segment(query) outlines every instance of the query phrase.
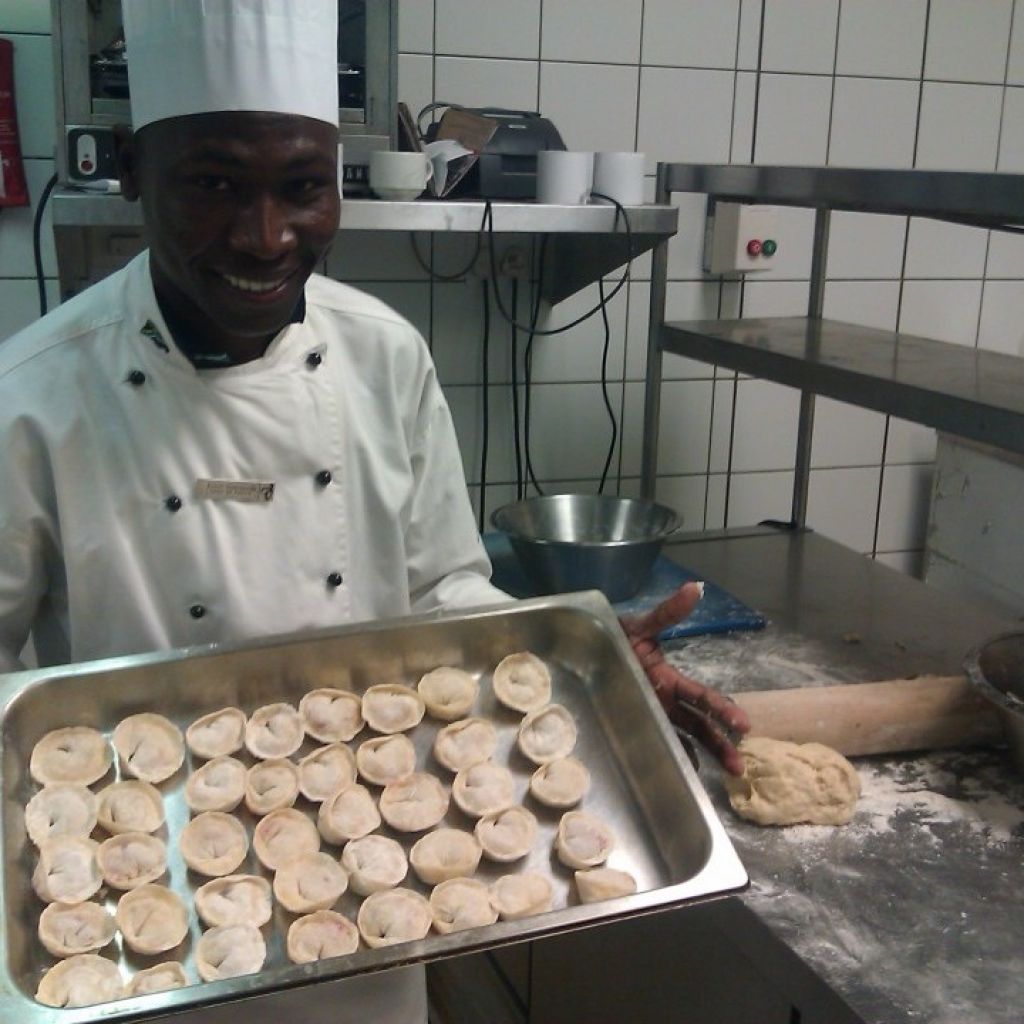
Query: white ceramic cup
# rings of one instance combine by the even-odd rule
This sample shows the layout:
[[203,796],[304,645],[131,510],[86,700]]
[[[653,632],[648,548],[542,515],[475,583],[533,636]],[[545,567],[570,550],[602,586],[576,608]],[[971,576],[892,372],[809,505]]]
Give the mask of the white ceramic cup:
[[343,143],[339,143],[337,147],[337,184],[339,196],[344,195],[344,147]]
[[538,153],[536,198],[539,203],[565,205],[582,205],[587,203],[590,195],[593,173],[594,153],[556,150],[543,150]]
[[[641,205],[644,201],[644,181],[645,157],[643,153],[631,152],[597,152],[594,158],[593,192],[609,197],[624,206],[632,206]],[[592,200],[596,203],[606,203],[608,201],[595,196]]]
[[379,197],[386,200],[410,200],[416,198],[422,194],[433,173],[430,159],[425,153],[419,152],[374,151],[370,156],[369,179],[371,189]]

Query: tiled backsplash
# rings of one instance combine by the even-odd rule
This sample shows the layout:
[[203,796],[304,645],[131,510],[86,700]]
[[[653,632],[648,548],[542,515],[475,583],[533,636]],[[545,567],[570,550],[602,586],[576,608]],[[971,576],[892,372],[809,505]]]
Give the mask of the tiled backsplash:
[[[432,100],[539,110],[554,121],[570,148],[642,150],[651,175],[658,160],[1024,171],[1024,0],[594,0],[403,0],[400,9],[400,95],[415,112]],[[1024,238],[904,218],[837,213],[832,224],[826,315],[881,328],[893,328],[1024,356]],[[790,390],[673,356],[666,360],[658,492],[694,529],[789,518],[798,396]],[[808,515],[813,528],[908,572],[919,570],[936,438],[931,430],[819,399]],[[428,336],[452,407],[473,496],[477,500],[480,458],[482,295],[479,277],[432,283],[414,258],[408,237],[362,234],[341,235],[328,262],[329,273],[361,284],[399,309]],[[603,328],[596,317],[577,329],[533,343],[532,463],[544,488],[594,490],[611,432],[600,389]],[[681,227],[670,248],[669,313],[675,317],[802,314],[806,306],[811,224],[807,211],[781,211],[789,252],[772,276],[741,283],[707,278],[700,271],[703,197],[677,196]],[[610,304],[609,392],[620,427],[610,486],[628,495],[638,490],[650,259],[637,260],[632,281]],[[19,120],[32,198],[37,199],[52,168],[54,117],[48,5],[44,0],[0,0],[0,33],[15,41]],[[491,414],[487,504],[490,510],[514,496],[511,330],[493,314],[488,373]],[[9,336],[38,313],[31,240],[31,209],[0,214],[0,339]],[[421,236],[416,241],[440,271],[461,266],[469,253],[468,239]],[[597,302],[594,285],[550,312],[546,326],[567,322]],[[54,294],[53,244],[46,238],[43,263]],[[529,296],[525,284],[519,294],[520,319],[528,318]],[[517,377],[521,382],[524,337],[519,333]]]

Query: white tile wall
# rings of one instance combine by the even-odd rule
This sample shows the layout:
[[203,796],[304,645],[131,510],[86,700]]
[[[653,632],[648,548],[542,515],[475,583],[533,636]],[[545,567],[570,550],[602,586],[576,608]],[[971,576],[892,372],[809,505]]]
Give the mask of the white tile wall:
[[[414,111],[432,100],[541,109],[574,148],[638,148],[648,154],[650,175],[658,160],[816,164],[1024,171],[1024,0],[517,0],[400,0],[400,95]],[[1022,352],[1024,238],[896,217],[836,213],[832,221],[826,315],[879,328],[891,327],[1002,352]],[[691,526],[745,525],[790,514],[798,396],[796,392],[677,357],[666,357],[659,496],[680,508]],[[930,429],[819,400],[810,509],[812,526],[904,571],[917,571],[923,545],[935,435]],[[474,273],[457,282],[432,283],[413,257],[409,235],[340,235],[327,264],[332,275],[359,283],[405,313],[427,335],[451,403],[470,483],[479,480],[481,393],[481,285]],[[543,480],[581,490],[595,489],[610,431],[598,383],[603,332],[597,319],[565,336],[536,341],[532,432],[534,465]],[[681,319],[738,315],[802,315],[806,306],[812,216],[806,211],[781,211],[778,228],[786,243],[772,276],[725,284],[701,272],[704,197],[676,195],[681,230],[669,247],[668,315]],[[52,63],[46,0],[0,0],[0,33],[15,40],[18,114],[33,199],[48,177],[54,142]],[[622,421],[612,486],[634,494],[638,485],[650,258],[636,260],[632,284],[612,303],[609,373],[613,404]],[[511,499],[515,482],[509,329],[494,315],[491,345],[489,509]],[[29,210],[0,214],[0,339],[32,320],[37,312]],[[461,268],[472,254],[472,238],[418,236],[421,253],[442,273]],[[594,299],[592,289],[550,312],[549,323],[565,322]],[[44,239],[47,277],[55,273],[52,243]]]

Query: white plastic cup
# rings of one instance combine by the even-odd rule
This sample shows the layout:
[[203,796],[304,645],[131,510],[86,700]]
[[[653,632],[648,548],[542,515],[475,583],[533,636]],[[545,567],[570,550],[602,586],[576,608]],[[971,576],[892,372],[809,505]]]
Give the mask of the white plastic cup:
[[423,152],[403,152],[378,150],[370,154],[369,181],[371,189],[378,197],[388,200],[412,200],[421,195],[433,174],[430,158]]
[[[636,206],[644,203],[644,181],[645,157],[643,153],[625,151],[623,152],[598,152],[594,158],[593,192],[609,197],[624,206]],[[593,202],[607,204],[607,200],[595,196]]]
[[562,205],[584,205],[588,202],[592,185],[594,156],[593,152],[551,150],[543,150],[538,153],[536,198],[539,203]]

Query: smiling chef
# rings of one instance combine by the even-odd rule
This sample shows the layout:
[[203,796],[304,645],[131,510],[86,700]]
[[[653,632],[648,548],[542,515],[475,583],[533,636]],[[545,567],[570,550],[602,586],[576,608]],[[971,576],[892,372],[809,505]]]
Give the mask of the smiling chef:
[[[489,582],[490,566],[474,522],[452,423],[425,343],[411,325],[376,299],[312,273],[337,235],[337,0],[126,0],[124,11],[134,133],[120,147],[123,194],[142,204],[149,249],[126,266],[0,346],[0,671],[15,670],[29,636],[43,665],[268,635],[425,611],[507,601]],[[734,728],[745,728],[742,711],[667,665],[654,639],[661,627],[690,613],[701,593],[691,584],[650,616],[624,626],[667,711],[699,733],[731,771],[740,768],[739,756],[720,731],[686,717],[694,703]],[[299,1001],[302,1022],[425,1020],[422,970],[406,968],[343,983],[337,999],[322,985],[280,997]]]

